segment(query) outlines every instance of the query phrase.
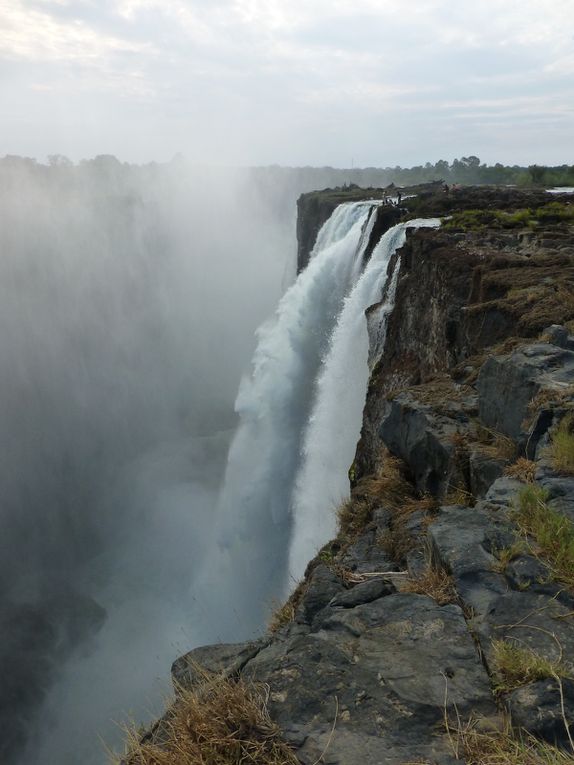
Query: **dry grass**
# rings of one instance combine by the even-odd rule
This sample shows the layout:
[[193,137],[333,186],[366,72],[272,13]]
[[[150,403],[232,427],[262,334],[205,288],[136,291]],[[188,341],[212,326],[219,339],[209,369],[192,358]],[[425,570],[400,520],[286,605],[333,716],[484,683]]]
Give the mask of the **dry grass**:
[[507,268],[492,269],[484,274],[481,283],[481,299],[485,302],[470,307],[470,311],[480,313],[487,309],[500,311],[514,319],[514,330],[517,336],[536,338],[550,324],[563,324],[574,318],[574,269],[571,256],[565,255],[541,255],[531,258],[525,259],[523,263],[509,263]]
[[513,461],[516,457],[516,445],[512,439],[503,434],[486,427],[481,422],[475,421],[475,430],[476,438],[478,442],[477,447],[480,452],[486,456],[496,459],[508,461]]
[[302,580],[297,586],[285,603],[276,608],[272,614],[268,624],[268,628],[269,632],[274,633],[287,624],[294,621],[297,608],[303,597],[306,591],[308,584],[307,580]]
[[532,343],[532,338],[518,337],[508,337],[499,343],[493,346],[488,349],[488,355],[508,355],[521,346]]
[[438,501],[433,497],[426,495],[421,498],[407,497],[401,505],[393,514],[390,528],[384,531],[378,540],[380,545],[395,562],[400,563],[405,560],[407,554],[420,545],[420,535],[409,529],[407,524],[412,515],[418,512],[423,513],[422,524],[424,528],[432,521],[439,506]]
[[558,472],[570,475],[574,474],[574,413],[568,413],[561,421],[557,429],[553,435],[548,450],[554,469]]
[[574,765],[574,755],[549,744],[537,740],[527,734],[522,737],[515,737],[508,725],[506,729],[489,732],[482,732],[477,724],[481,721],[474,720],[464,726],[460,725],[451,730],[450,736],[455,756],[463,761],[468,765]]
[[404,523],[399,523],[394,525],[383,533],[378,541],[383,550],[388,554],[393,561],[400,563],[404,561],[409,552],[410,552],[418,546],[418,539],[405,527]]
[[520,456],[513,464],[506,467],[504,471],[505,475],[526,483],[533,483],[536,469],[536,463],[533,461]]
[[132,732],[128,741],[128,753],[121,759],[114,760],[129,765],[248,765],[297,765],[298,761],[292,751],[282,739],[278,726],[270,719],[267,708],[267,692],[264,686],[248,684],[242,680],[236,681],[214,676],[206,679],[204,685],[196,692],[179,689],[178,697],[169,711],[163,724],[165,733],[161,738],[161,742],[142,742],[136,731]]
[[369,475],[359,480],[353,490],[351,498],[345,501],[339,508],[337,512],[339,521],[339,537],[344,544],[354,541],[361,534],[372,519],[374,509],[383,507],[397,513],[403,505],[414,499],[413,488],[405,476],[405,467],[401,460],[395,457],[385,450],[381,469],[378,474]]
[[357,483],[353,492],[353,498],[364,502],[372,508],[383,506],[391,510],[398,510],[406,499],[413,496],[413,488],[405,476],[405,466],[401,460],[387,452],[380,471],[378,475],[370,475],[363,478]]
[[351,497],[340,505],[337,511],[339,526],[339,536],[344,540],[351,542],[362,532],[367,524],[372,520],[373,508],[368,502]]
[[443,502],[443,504],[447,506],[452,505],[459,505],[472,507],[476,504],[476,499],[472,493],[466,488],[463,486],[459,485],[457,486],[449,487],[449,490],[445,496]]
[[528,405],[527,411],[527,415],[523,424],[525,428],[530,427],[537,413],[542,409],[552,409],[563,406],[574,399],[574,385],[567,385],[562,388],[542,388],[531,400]]
[[395,561],[400,562],[418,543],[417,537],[411,533],[406,524],[409,518],[416,512],[422,512],[429,520],[438,507],[437,500],[429,495],[418,496],[413,486],[406,477],[406,469],[403,462],[386,451],[380,473],[362,478],[354,487],[351,499],[346,501],[339,509],[339,537],[343,544],[354,541],[372,519],[373,511],[379,507],[391,511],[391,527],[380,536],[379,543]]
[[415,386],[396,388],[386,394],[387,400],[391,400],[403,393],[407,393],[412,399],[418,403],[431,407],[434,413],[451,418],[454,404],[462,404],[476,392],[467,384],[457,384],[452,377],[446,375]]
[[402,504],[396,511],[395,516],[400,516],[407,517],[416,512],[421,512],[427,514],[433,514],[437,512],[440,506],[438,499],[427,494],[419,498],[407,497]]
[[551,677],[563,677],[568,676],[568,670],[559,662],[553,662],[529,648],[521,646],[517,643],[503,640],[497,640],[492,643],[493,654],[491,668],[495,694],[501,694],[508,693],[519,687],[533,682]]
[[440,605],[457,602],[457,595],[452,578],[447,572],[442,569],[435,569],[429,566],[423,575],[417,579],[408,579],[404,586],[404,591],[413,593],[426,595],[434,599]]

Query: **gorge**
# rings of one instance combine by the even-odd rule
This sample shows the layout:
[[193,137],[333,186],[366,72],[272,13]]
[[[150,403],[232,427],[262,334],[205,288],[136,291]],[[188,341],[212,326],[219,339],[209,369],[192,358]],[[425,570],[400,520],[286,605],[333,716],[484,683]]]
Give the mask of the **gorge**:
[[[295,574],[315,551],[302,579],[263,636],[252,640],[197,648],[176,661],[172,669],[177,701],[124,761],[134,765],[168,758],[179,710],[193,694],[201,707],[219,681],[265,689],[266,709],[299,763],[310,764],[489,762],[488,747],[515,753],[516,762],[551,762],[550,757],[572,756],[571,722],[574,717],[573,649],[574,473],[574,337],[569,334],[574,316],[574,210],[570,197],[549,197],[544,191],[472,188],[446,192],[441,187],[422,191],[397,205],[370,203],[379,220],[363,215],[368,261],[344,304],[324,355],[311,422],[303,439],[302,470],[295,483],[294,526],[290,559]],[[307,195],[299,200],[300,286],[317,269],[329,223],[358,211],[369,193],[350,189],[344,209],[345,190]],[[349,472],[351,496],[345,501],[328,463],[332,455],[344,455],[354,425],[347,419],[354,393],[362,401],[361,379],[368,385],[360,438]],[[366,312],[362,336],[353,332],[345,329]],[[320,245],[306,262],[313,230]],[[545,755],[540,741],[567,752]],[[516,749],[526,734],[530,760]],[[302,231],[311,232],[301,249]],[[363,253],[356,235],[354,253]],[[511,722],[517,738],[504,725]]]
[[[298,276],[295,280],[291,221],[246,177],[183,180],[179,168],[129,170],[99,163],[79,170],[59,167],[57,181],[20,176],[3,185],[5,270],[4,399],[0,411],[9,437],[4,461],[2,627],[9,637],[0,654],[3,676],[11,678],[0,694],[3,758],[24,765],[104,762],[97,734],[116,749],[121,735],[110,732],[128,709],[138,722],[155,717],[171,659],[176,701],[123,758],[130,765],[180,762],[172,750],[174,721],[190,693],[201,700],[215,681],[264,693],[266,715],[300,763],[454,763],[466,758],[444,726],[445,716],[480,720],[480,731],[499,731],[504,709],[516,728],[568,749],[574,698],[572,674],[572,464],[554,457],[558,442],[569,445],[574,367],[574,208],[571,195],[492,187],[445,188],[439,183],[404,190],[348,187],[305,193],[298,199]],[[527,648],[540,671],[509,683],[501,668],[500,651]],[[28,185],[39,216],[30,221],[12,189]],[[251,351],[254,359],[232,408],[236,382]]]

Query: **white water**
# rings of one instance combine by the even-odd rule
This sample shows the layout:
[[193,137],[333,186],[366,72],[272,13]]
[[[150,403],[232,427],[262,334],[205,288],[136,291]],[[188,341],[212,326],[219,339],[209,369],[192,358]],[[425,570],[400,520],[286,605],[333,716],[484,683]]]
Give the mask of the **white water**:
[[378,312],[379,323],[377,343],[382,351],[386,332],[386,319],[393,306],[399,263],[389,276],[388,269],[391,257],[405,242],[407,228],[439,226],[440,221],[435,219],[419,219],[395,226],[385,233],[377,245],[362,275],[345,301],[330,342],[330,347],[319,378],[316,401],[304,440],[303,463],[297,479],[293,505],[294,524],[289,559],[289,576],[292,582],[300,579],[308,562],[327,541],[335,536],[337,521],[335,509],[348,494],[348,469],[353,459],[360,431],[369,374],[369,342],[365,312],[368,307],[381,300],[387,279],[391,279],[385,300]]
[[[309,264],[281,300],[274,318],[259,329],[252,376],[243,380],[236,403],[240,424],[230,450],[224,483],[218,508],[212,549],[220,551],[213,555],[194,591],[196,602],[203,604],[205,629],[200,632],[201,641],[237,640],[253,634],[271,613],[274,598],[281,598],[285,577],[291,527],[290,509],[292,490],[299,465],[302,435],[310,414],[316,377],[344,299],[360,272],[363,253],[368,241],[366,233],[373,204],[361,202],[339,206],[320,232]],[[224,577],[226,587],[216,586]]]

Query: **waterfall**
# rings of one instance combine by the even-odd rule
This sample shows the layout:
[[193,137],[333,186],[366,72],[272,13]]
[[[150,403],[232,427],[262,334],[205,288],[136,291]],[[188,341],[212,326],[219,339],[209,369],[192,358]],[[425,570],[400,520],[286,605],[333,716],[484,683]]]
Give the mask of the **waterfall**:
[[258,329],[252,376],[242,381],[236,404],[240,422],[232,444],[214,526],[213,549],[220,551],[212,556],[194,590],[195,603],[208,611],[200,614],[205,630],[199,634],[202,641],[236,640],[254,633],[272,610],[272,598],[279,598],[283,593],[291,527],[290,509],[292,492],[300,460],[302,438],[311,410],[316,378],[334,326],[346,296],[359,276],[377,202],[359,202],[340,205],[321,229],[308,266],[284,295],[273,318]]
[[293,530],[289,558],[289,576],[293,583],[300,579],[309,560],[313,558],[319,548],[336,535],[337,523],[335,509],[348,494],[348,469],[353,459],[360,431],[369,374],[369,337],[365,315],[366,308],[386,297],[377,309],[375,320],[377,353],[382,354],[386,333],[386,319],[393,306],[399,264],[398,260],[392,273],[388,274],[390,261],[394,253],[405,243],[407,228],[439,226],[440,221],[435,219],[419,219],[395,225],[381,237],[368,263],[350,294],[346,297],[330,341],[328,352],[320,372],[314,406],[304,438],[303,459],[293,496]]

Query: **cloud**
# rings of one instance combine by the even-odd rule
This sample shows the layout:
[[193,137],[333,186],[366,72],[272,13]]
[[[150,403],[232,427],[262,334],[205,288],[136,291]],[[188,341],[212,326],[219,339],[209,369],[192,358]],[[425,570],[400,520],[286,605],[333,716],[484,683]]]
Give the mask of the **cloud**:
[[59,20],[48,12],[50,6],[67,6],[66,0],[44,0],[46,12],[28,7],[20,0],[15,0],[0,5],[0,18],[2,22],[2,33],[0,37],[0,56],[7,58],[24,59],[30,61],[51,61],[90,62],[119,52],[140,53],[153,53],[156,47],[150,42],[135,43],[120,37],[101,34],[79,18],[66,23]]
[[[382,114],[397,116],[425,110],[432,121],[436,104],[453,101],[456,115],[475,114],[473,100],[493,98],[508,101],[544,90],[551,95],[548,107],[553,114],[561,101],[572,100],[574,5],[568,0],[488,0],[470,5],[448,0],[290,0],[97,0],[0,0],[0,62],[11,63],[12,82],[0,80],[20,117],[4,126],[4,140],[14,152],[22,143],[22,123],[38,113],[32,93],[53,91],[85,102],[94,122],[113,113],[118,138],[108,137],[115,151],[133,160],[157,157],[161,146],[174,143],[173,149],[239,161],[264,161],[269,147],[271,162],[341,163],[358,117],[369,122],[364,131],[374,133]],[[146,122],[157,137],[144,143],[144,156],[118,136],[138,129]],[[341,136],[339,148],[317,153],[318,140],[309,131],[322,129]],[[87,154],[98,153],[97,130],[87,125],[82,143]],[[540,141],[522,145],[517,135],[516,150],[525,159],[540,148]],[[529,114],[521,113],[519,122],[509,110],[507,124],[519,132]],[[36,152],[53,150],[38,138],[31,142]],[[292,146],[285,146],[285,125],[295,130]],[[383,128],[379,140],[390,141],[397,132]],[[421,127],[403,122],[399,130],[413,133]],[[374,157],[378,150],[373,139],[365,154]],[[488,149],[489,135],[485,129],[480,144]],[[397,155],[396,161],[404,164],[416,159]],[[42,114],[49,129],[54,115]],[[65,134],[65,126],[58,123],[54,130]],[[119,109],[116,96],[125,98]],[[228,140],[221,125],[228,125]]]

